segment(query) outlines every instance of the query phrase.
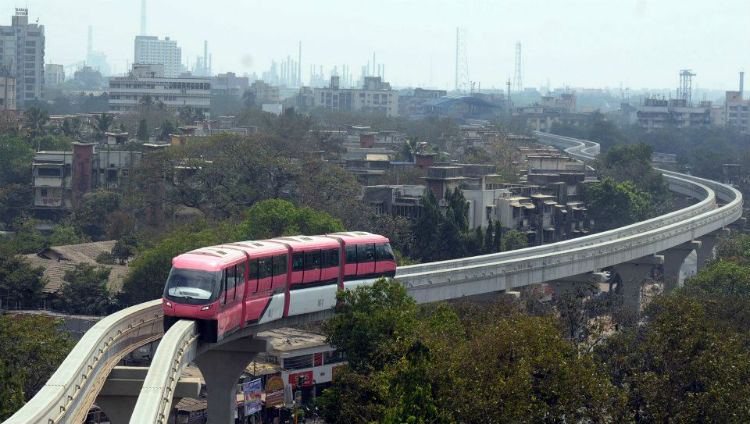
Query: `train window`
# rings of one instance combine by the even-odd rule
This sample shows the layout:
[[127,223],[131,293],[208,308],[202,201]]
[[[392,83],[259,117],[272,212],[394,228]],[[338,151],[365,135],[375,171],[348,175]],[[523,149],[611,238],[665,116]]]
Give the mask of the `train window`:
[[248,279],[250,280],[250,284],[249,291],[253,293],[257,291],[259,266],[258,265],[258,260],[256,259],[250,261],[249,264]]
[[[236,286],[236,268],[235,266],[231,266],[226,270],[227,280],[227,285],[226,290],[228,291],[233,290]],[[235,292],[236,294],[236,289]]]
[[394,255],[389,243],[379,243],[375,245],[376,249],[376,261],[395,261]]
[[319,269],[321,265],[321,250],[315,250],[313,251],[309,251],[305,252],[304,267],[305,270]]
[[303,271],[304,269],[304,253],[302,252],[297,252],[293,254],[293,258],[292,271],[296,272],[297,271]]
[[244,284],[245,280],[245,276],[246,262],[243,262],[237,265],[237,279],[238,283],[236,284],[240,285]]
[[268,258],[259,258],[259,279],[267,278],[272,276],[272,260],[269,256]]
[[373,262],[375,261],[375,251],[374,244],[363,244],[361,245],[357,245],[357,253],[358,263],[362,263]]
[[347,245],[345,249],[346,259],[346,263],[349,264],[356,264],[357,262],[357,256],[356,245]]
[[273,256],[273,275],[278,276],[283,275],[287,273],[287,256],[285,255]]
[[340,249],[331,249],[322,251],[323,258],[322,259],[322,264],[323,268],[337,267],[339,265]]

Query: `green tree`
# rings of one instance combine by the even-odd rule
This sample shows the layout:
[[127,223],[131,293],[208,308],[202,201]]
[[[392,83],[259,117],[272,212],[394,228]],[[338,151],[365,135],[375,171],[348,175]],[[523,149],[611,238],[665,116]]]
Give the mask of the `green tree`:
[[31,107],[24,112],[24,119],[26,127],[28,128],[31,136],[36,137],[44,134],[44,127],[49,119],[49,115],[47,111],[38,107]]
[[6,419],[22,405],[23,401],[27,401],[37,393],[73,347],[74,343],[69,334],[62,330],[63,323],[43,315],[18,315],[0,315],[0,392],[8,393],[10,397],[0,396],[0,419]]
[[72,270],[66,271],[63,277],[64,283],[61,287],[53,304],[56,309],[72,314],[93,315],[101,315],[109,313],[113,308],[113,302],[107,286],[110,269],[96,267],[86,263],[80,263]]
[[42,291],[46,284],[46,280],[43,275],[43,268],[39,267],[33,267],[25,258],[15,255],[11,250],[6,247],[0,247],[0,296],[4,297],[5,307],[36,308],[44,297]]
[[52,234],[49,235],[49,242],[51,246],[57,246],[77,244],[82,243],[88,240],[80,237],[76,232],[75,226],[67,225],[57,225],[53,230]]
[[501,239],[501,251],[507,251],[519,249],[527,247],[528,243],[526,235],[519,231],[515,230],[510,230],[503,233]]
[[164,141],[168,141],[171,134],[175,134],[177,131],[175,124],[170,120],[165,120],[162,125],[159,140]]
[[242,239],[263,239],[276,237],[284,235],[307,234],[322,234],[345,230],[340,222],[329,215],[306,207],[297,208],[291,203],[283,200],[269,199],[257,203],[245,212],[245,218],[237,227],[238,237]]
[[639,189],[633,182],[629,181],[618,183],[611,177],[605,177],[600,182],[584,186],[583,197],[588,209],[589,217],[594,220],[593,228],[597,231],[602,231],[627,225],[652,217],[655,213],[653,198],[649,193]]
[[492,220],[489,220],[487,228],[485,232],[484,249],[484,253],[492,253],[494,244],[493,237],[493,224]]
[[422,214],[414,223],[413,231],[415,236],[415,249],[418,256],[424,261],[430,261],[438,257],[438,238],[437,231],[443,219],[437,200],[432,191],[433,190],[427,189],[422,199]]
[[103,139],[104,135],[110,128],[114,121],[114,115],[103,112],[94,116],[93,128],[96,133],[97,139]]
[[148,128],[147,123],[145,119],[141,119],[138,124],[138,126],[136,134],[137,139],[141,141],[148,141],[149,137]]
[[503,244],[502,242],[505,236],[504,234],[502,225],[499,220],[495,221],[494,238],[494,247],[493,252],[499,252],[503,250]]
[[79,233],[94,240],[101,240],[107,233],[109,222],[109,217],[111,213],[119,209],[121,200],[121,195],[117,193],[103,190],[98,190],[84,194],[82,201],[74,211],[71,219]]

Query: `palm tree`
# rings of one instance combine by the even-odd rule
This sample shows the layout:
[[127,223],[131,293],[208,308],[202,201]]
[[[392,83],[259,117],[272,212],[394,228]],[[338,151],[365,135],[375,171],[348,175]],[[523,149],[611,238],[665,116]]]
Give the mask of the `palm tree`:
[[49,119],[47,111],[38,107],[32,107],[24,112],[24,116],[26,127],[30,130],[31,136],[35,137],[43,134],[44,126]]
[[114,120],[114,115],[109,114],[102,112],[101,114],[94,117],[94,122],[93,126],[96,133],[97,138],[101,139],[107,131],[108,131]]

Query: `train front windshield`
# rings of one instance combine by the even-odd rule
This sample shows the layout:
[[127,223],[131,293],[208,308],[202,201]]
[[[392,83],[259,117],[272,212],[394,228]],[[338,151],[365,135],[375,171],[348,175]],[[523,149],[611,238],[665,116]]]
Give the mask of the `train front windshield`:
[[204,271],[191,269],[177,268],[173,267],[168,278],[164,293],[164,296],[176,302],[187,304],[205,304],[213,301],[217,298],[221,280],[222,271]]

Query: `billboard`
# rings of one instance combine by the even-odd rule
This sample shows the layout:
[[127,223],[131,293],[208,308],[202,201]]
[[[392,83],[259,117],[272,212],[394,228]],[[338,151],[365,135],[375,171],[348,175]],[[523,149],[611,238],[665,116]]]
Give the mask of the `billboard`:
[[271,407],[279,406],[284,404],[284,382],[280,375],[274,375],[267,380],[266,387],[266,407],[270,408]]
[[261,379],[259,378],[243,383],[242,387],[244,398],[244,415],[249,416],[262,410],[262,403],[261,399],[262,389]]

